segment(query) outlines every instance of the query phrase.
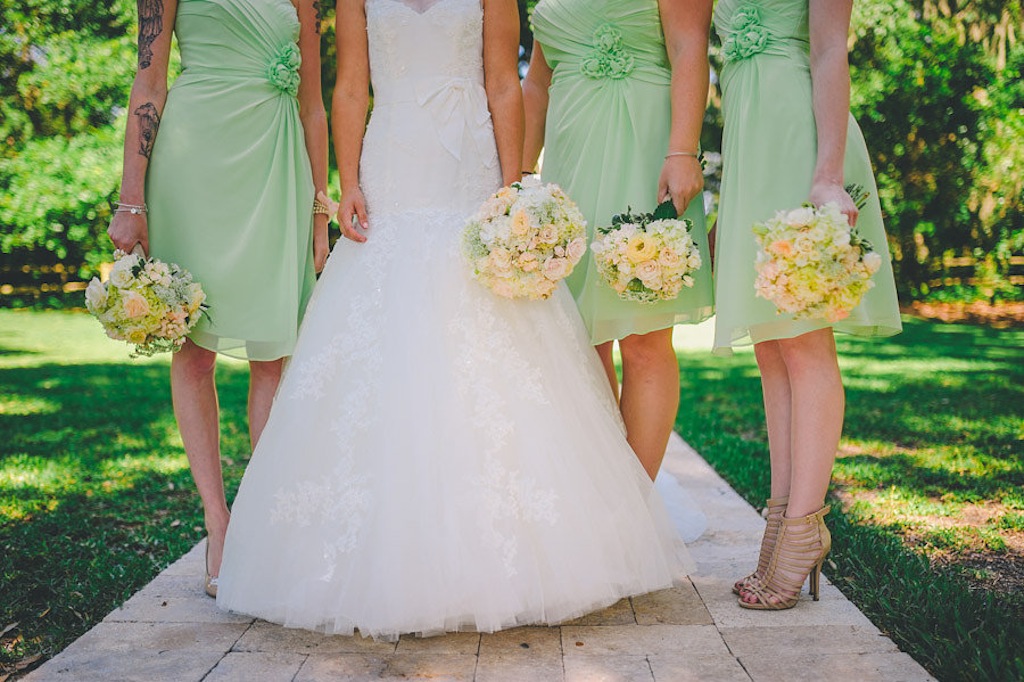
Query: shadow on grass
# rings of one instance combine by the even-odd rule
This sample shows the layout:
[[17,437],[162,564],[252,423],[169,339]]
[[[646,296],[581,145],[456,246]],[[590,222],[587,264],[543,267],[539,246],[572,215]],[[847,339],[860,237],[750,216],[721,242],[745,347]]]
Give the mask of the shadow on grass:
[[[198,541],[203,535],[201,508],[174,422],[166,365],[95,364],[91,365],[46,364],[34,367],[5,369],[0,375],[0,391],[8,405],[25,406],[21,413],[0,415],[0,625],[19,622],[17,629],[5,634],[5,646],[0,647],[0,667],[38,652],[50,656],[88,629]],[[246,415],[247,373],[243,368],[218,367],[225,477],[231,497],[236,489],[249,453]]]

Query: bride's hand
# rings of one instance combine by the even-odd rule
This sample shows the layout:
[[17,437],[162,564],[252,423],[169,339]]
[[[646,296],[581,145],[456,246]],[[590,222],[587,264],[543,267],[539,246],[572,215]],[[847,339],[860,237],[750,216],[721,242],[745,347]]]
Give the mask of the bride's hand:
[[704,184],[703,173],[700,161],[696,158],[691,156],[671,156],[665,159],[659,180],[658,195],[659,203],[671,199],[680,215],[684,213],[691,201],[701,193]]
[[140,244],[145,254],[149,254],[148,231],[148,223],[146,214],[142,213],[135,214],[127,212],[115,212],[107,231],[108,235],[116,248],[130,254],[136,244]]
[[[361,190],[357,187],[349,190],[342,190],[342,194],[338,217],[339,222],[343,236],[361,244],[367,240],[365,233],[369,228],[369,223],[367,215],[365,198]],[[353,217],[359,223],[357,228],[353,223]]]

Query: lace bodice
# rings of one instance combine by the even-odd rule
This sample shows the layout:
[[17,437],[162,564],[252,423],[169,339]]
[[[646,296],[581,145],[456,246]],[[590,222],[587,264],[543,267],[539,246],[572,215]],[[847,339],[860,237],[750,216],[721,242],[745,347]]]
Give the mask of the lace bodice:
[[361,181],[371,212],[424,208],[471,211],[500,184],[495,144],[484,85],[483,54],[483,15],[480,0],[429,0],[415,3],[398,0],[366,0],[370,71],[374,99],[371,122],[367,132],[361,166]]

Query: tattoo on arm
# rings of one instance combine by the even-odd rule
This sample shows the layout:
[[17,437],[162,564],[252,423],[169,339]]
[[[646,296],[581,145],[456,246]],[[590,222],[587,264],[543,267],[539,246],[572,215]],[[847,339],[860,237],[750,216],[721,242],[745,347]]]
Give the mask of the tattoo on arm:
[[147,158],[150,158],[157,134],[160,123],[160,117],[156,107],[150,102],[146,102],[138,107],[133,113],[138,117],[139,131],[139,154]]
[[317,34],[321,34],[322,16],[322,11],[321,4],[320,0],[314,0],[313,4],[315,13],[315,29]]
[[139,54],[138,59],[140,69],[147,69],[151,64],[153,54],[152,45],[163,30],[163,20],[164,8],[162,0],[138,0],[139,26],[138,49]]

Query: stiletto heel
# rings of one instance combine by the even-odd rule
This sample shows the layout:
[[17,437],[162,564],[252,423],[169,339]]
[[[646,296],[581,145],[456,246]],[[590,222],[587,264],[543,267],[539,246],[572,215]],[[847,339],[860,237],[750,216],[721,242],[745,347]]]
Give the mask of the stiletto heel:
[[778,536],[782,518],[788,505],[788,495],[776,498],[769,498],[766,503],[766,517],[767,521],[765,530],[761,543],[757,565],[753,573],[735,582],[732,591],[737,595],[753,581],[762,577],[766,572],[770,558],[774,550]]
[[819,599],[820,570],[831,547],[831,535],[824,522],[824,516],[831,510],[828,505],[814,513],[796,518],[782,517],[777,542],[763,577],[750,582],[741,592],[738,603],[741,608],[760,610],[780,610],[792,608],[798,601],[804,582],[810,577],[810,593],[815,600]]
[[822,563],[818,563],[812,570],[809,577],[809,592],[815,602],[819,600],[820,575],[822,566]]
[[209,570],[209,537],[206,538],[205,559],[205,586],[204,584],[205,593],[212,598],[216,598],[218,589],[218,576],[211,576]]

